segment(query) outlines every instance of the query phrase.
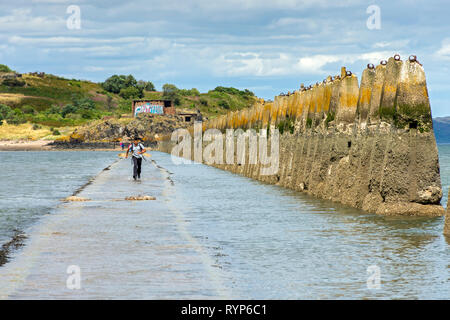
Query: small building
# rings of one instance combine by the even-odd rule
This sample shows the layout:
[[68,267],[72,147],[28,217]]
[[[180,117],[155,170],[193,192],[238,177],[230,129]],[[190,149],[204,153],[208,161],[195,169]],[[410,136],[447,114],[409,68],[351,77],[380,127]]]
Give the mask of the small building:
[[197,118],[197,113],[189,112],[180,112],[176,114],[181,117],[182,117],[184,122],[194,122]]
[[133,100],[132,107],[133,118],[134,117],[141,113],[158,114],[170,114],[175,115],[176,111],[172,101],[168,100]]

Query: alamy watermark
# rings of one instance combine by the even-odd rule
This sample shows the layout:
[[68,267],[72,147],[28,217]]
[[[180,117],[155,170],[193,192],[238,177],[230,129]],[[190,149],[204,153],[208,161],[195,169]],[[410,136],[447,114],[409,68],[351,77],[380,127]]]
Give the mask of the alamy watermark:
[[[270,130],[269,135],[267,129],[261,129],[258,134],[253,128],[246,131],[239,129],[226,129],[225,136],[219,129],[208,129],[203,133],[201,121],[194,124],[194,137],[192,137],[190,132],[186,129],[178,129],[173,132],[170,140],[176,144],[171,151],[171,157],[174,164],[189,164],[191,159],[198,163],[215,164],[226,164],[230,165],[234,164],[243,165],[248,164],[261,165],[260,172],[261,175],[273,175],[278,173],[279,167],[279,132],[277,128]],[[210,142],[204,149],[203,142]],[[267,149],[270,148],[270,156]]]
[[380,30],[381,28],[381,10],[379,6],[377,5],[371,5],[367,8],[366,13],[370,15],[367,20],[366,25],[369,30]]
[[77,290],[81,289],[81,268],[77,265],[71,265],[67,267],[66,273],[70,275],[67,277],[66,284],[67,289],[73,290]]
[[67,7],[66,12],[68,14],[70,14],[66,21],[67,28],[70,30],[77,30],[81,29],[81,10],[79,6],[75,5],[71,5]]
[[367,273],[369,276],[366,282],[368,290],[369,289],[381,289],[381,272],[380,268],[376,265],[372,265],[367,268]]

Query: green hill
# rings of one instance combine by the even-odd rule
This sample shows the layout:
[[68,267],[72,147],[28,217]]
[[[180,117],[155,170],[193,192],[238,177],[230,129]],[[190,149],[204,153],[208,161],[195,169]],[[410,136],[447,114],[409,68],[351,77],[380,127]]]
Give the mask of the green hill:
[[253,105],[255,98],[253,93],[247,90],[239,90],[234,88],[218,87],[206,93],[201,93],[196,89],[180,89],[173,85],[165,84],[162,91],[148,91],[149,88],[155,90],[152,82],[136,81],[133,76],[113,76],[107,79],[102,83],[73,79],[67,79],[50,74],[38,73],[18,74],[5,65],[0,65],[0,123],[6,122],[10,125],[17,125],[25,123],[54,127],[72,127],[82,125],[105,117],[110,118],[120,118],[124,116],[131,116],[131,104],[133,99],[137,98],[158,99],[162,98],[173,100],[177,109],[183,109],[200,110],[204,117],[211,118],[224,114],[231,110],[238,110]]

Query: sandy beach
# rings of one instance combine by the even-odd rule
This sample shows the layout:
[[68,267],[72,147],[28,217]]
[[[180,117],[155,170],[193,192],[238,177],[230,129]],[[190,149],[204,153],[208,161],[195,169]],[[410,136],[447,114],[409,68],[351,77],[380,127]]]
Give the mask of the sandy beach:
[[91,147],[93,148],[88,147],[80,148],[56,148],[50,144],[54,141],[48,140],[34,140],[36,141],[28,140],[6,140],[4,141],[0,141],[0,151],[50,151],[54,150],[55,151],[59,150],[72,151],[123,151],[118,145],[116,148],[99,148]]
[[12,140],[10,141],[0,141],[0,151],[42,151],[51,150],[51,147],[47,145],[53,141],[47,140],[37,140],[33,141],[27,140]]

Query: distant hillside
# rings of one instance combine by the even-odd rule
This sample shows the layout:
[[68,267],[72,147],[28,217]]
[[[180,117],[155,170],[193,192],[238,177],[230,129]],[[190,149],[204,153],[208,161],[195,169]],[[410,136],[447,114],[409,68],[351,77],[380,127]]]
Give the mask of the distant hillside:
[[0,125],[5,122],[10,125],[20,125],[26,123],[54,127],[79,126],[105,117],[110,118],[120,118],[125,114],[131,115],[131,103],[134,98],[145,98],[149,99],[162,98],[174,101],[176,109],[190,109],[194,111],[200,110],[204,117],[211,118],[224,114],[232,110],[238,110],[253,105],[255,97],[251,91],[219,86],[206,93],[201,93],[196,89],[181,89],[171,84],[165,84],[162,91],[147,91],[155,89],[152,82],[138,81],[132,76],[115,75],[105,80],[103,84],[83,80],[69,79],[41,72],[35,73],[19,74],[8,67],[0,64]]
[[450,117],[438,117],[433,119],[433,126],[437,143],[450,143]]

